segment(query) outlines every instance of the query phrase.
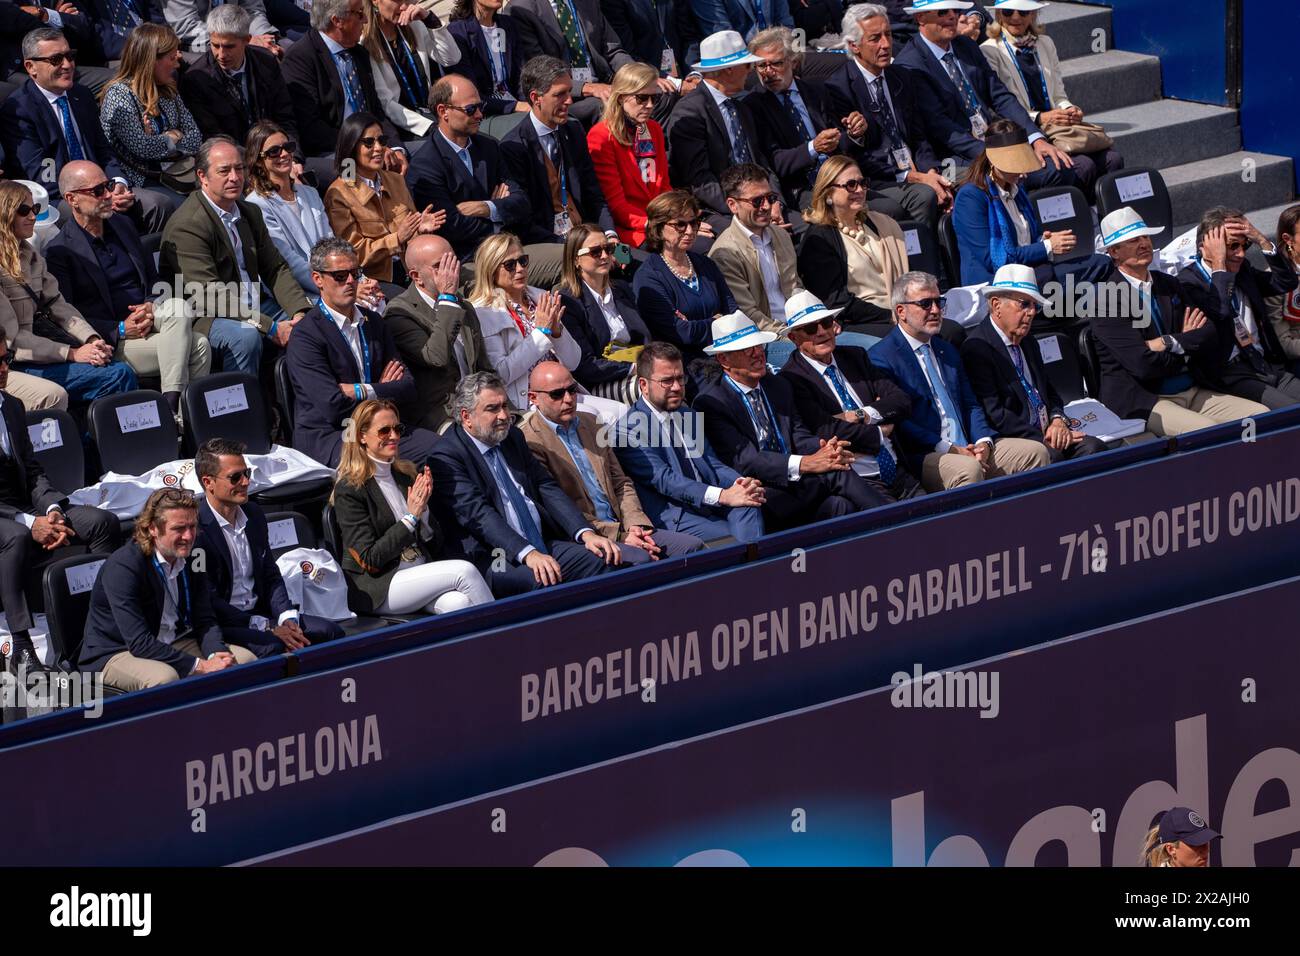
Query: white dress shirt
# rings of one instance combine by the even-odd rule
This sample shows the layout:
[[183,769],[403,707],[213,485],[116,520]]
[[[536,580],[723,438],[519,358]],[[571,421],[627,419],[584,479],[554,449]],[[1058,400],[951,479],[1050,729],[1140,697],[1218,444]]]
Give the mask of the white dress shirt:
[[363,320],[359,311],[354,307],[352,316],[346,317],[328,307],[322,299],[319,304],[322,311],[339,329],[348,345],[360,372],[358,384],[362,384],[365,398],[376,398],[374,386],[364,381],[369,372],[364,359],[364,354],[361,344],[361,324]]
[[[931,379],[927,362],[922,358],[921,349],[929,346],[935,367],[939,368],[939,362],[930,343],[920,341],[909,334],[900,324],[899,329],[911,348],[912,353],[929,386],[934,406],[945,426],[943,431],[950,434],[957,434],[957,423],[951,422],[945,413],[936,388],[936,383]],[[940,454],[946,454],[952,446],[952,442],[942,437],[933,450]],[[949,390],[949,397],[956,408],[961,396],[953,395]],[[993,443],[988,436],[978,439],[977,443]],[[946,389],[946,383],[940,383],[940,385]]]
[[[179,613],[179,588],[178,579],[186,564],[185,559],[178,557],[169,562],[154,554],[152,573],[158,574],[160,570],[166,571],[163,577],[165,587],[163,606],[160,617],[159,631],[157,637],[159,641],[170,646],[182,635],[178,635],[176,630]],[[192,594],[189,602],[192,608]]]
[[[898,112],[894,105],[887,84],[884,79],[883,72],[875,75],[854,57],[852,61],[861,74],[868,87],[869,95],[873,94],[876,100],[886,105],[901,133],[902,127]],[[911,170],[898,170],[895,175],[896,181],[904,182]]]
[[257,311],[257,301],[260,297],[260,291],[252,281],[246,269],[243,244],[238,231],[238,223],[242,217],[237,204],[233,205],[232,210],[228,212],[217,206],[200,188],[198,192],[218,216],[226,229],[227,237],[231,244],[240,278],[240,299],[250,318],[250,324],[257,325],[256,321],[251,318]]
[[[801,358],[824,380],[831,393],[839,403],[843,411],[850,411],[840,397],[828,374],[830,368],[835,368],[838,378],[854,403],[856,408],[863,408],[868,423],[877,425],[884,420],[877,409],[864,403],[832,355],[829,365],[813,359],[801,351],[797,351]],[[857,453],[852,467],[855,472],[865,477],[878,477],[880,471],[876,456],[863,453]],[[899,461],[899,455],[895,452],[888,436],[881,432],[880,437],[881,444]]]
[[584,282],[584,286],[590,292],[600,309],[610,332],[612,344],[626,345],[630,343],[630,332],[614,301],[612,283],[608,284],[603,295],[597,292]]
[[[212,512],[223,534],[232,561],[232,582],[230,604],[241,611],[250,611],[256,604],[254,585],[253,565],[251,548],[246,535],[247,518],[242,509],[237,510],[235,522],[228,522],[216,508],[211,508]],[[256,630],[266,630],[269,623],[268,619],[260,615],[253,615],[249,624]],[[288,620],[297,620],[298,610],[291,608],[281,613],[277,622],[277,626]]]
[[[728,375],[728,379],[744,397],[743,404],[751,419],[756,435],[761,431],[748,400],[749,393],[758,390],[762,399],[766,399],[760,389],[744,385]],[[787,479],[792,482],[800,481],[800,465],[803,455],[791,454],[787,459]],[[775,435],[779,426],[772,412],[770,425]]]
[[776,322],[782,322],[785,311],[785,297],[782,291],[780,272],[776,259],[770,227],[760,236],[746,227],[736,216],[733,221],[740,230],[752,243],[756,252],[761,276],[768,302],[768,316]]

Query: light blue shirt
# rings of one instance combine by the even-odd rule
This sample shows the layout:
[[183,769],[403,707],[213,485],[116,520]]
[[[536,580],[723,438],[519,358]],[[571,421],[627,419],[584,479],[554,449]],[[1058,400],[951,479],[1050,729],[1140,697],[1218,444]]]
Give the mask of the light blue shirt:
[[[462,147],[445,136],[439,128],[438,133],[454,152],[461,163],[472,170],[472,157],[469,153],[469,146]],[[487,200],[486,204],[488,208],[490,221],[498,227],[493,231],[499,231],[501,217],[494,202]]]

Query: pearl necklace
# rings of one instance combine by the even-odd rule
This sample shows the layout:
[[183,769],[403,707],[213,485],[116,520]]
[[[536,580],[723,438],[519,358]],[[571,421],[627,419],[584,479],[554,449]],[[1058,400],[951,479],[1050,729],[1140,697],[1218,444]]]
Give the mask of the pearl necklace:
[[[662,252],[660,254],[661,258],[674,276],[683,282],[690,282],[696,274],[692,263],[687,274],[682,276]],[[688,263],[690,262],[688,257]]]

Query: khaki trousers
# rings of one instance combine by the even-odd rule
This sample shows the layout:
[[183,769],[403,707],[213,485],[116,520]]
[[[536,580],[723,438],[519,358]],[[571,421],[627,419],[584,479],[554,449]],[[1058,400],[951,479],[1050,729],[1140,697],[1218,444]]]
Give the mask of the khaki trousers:
[[192,320],[181,312],[155,316],[155,331],[142,338],[118,338],[115,360],[126,361],[140,377],[160,376],[160,392],[180,392],[187,383],[207,374],[211,366],[211,351],[207,336],[192,331]]
[[921,480],[924,488],[931,493],[993,478],[1021,472],[1048,465],[1051,460],[1047,446],[1037,441],[1015,438],[999,438],[994,444],[990,471],[986,474],[978,459],[965,455],[932,453],[923,459]]
[[37,376],[10,370],[4,391],[22,401],[27,411],[51,409],[68,410],[69,398],[66,390],[55,382],[47,381]]
[[[105,683],[127,692],[162,685],[179,679],[177,672],[171,665],[160,661],[136,657],[128,652],[120,652],[109,659],[103,669],[103,678]],[[176,641],[172,646],[183,653],[201,657],[202,652],[197,640],[187,638]],[[230,644],[229,649],[234,656],[237,664],[244,664],[256,660],[256,655],[245,647]]]
[[1247,399],[1215,392],[1197,386],[1182,392],[1162,397],[1156,402],[1148,419],[1148,429],[1160,436],[1172,437],[1218,424],[1240,421],[1245,418],[1265,414],[1269,409],[1261,404]]

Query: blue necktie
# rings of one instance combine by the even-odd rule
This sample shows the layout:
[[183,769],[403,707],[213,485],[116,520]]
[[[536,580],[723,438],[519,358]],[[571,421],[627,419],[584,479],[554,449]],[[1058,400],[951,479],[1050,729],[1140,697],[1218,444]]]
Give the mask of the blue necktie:
[[738,165],[752,162],[752,156],[745,132],[740,120],[735,102],[729,99],[724,99],[721,104],[722,110],[726,118],[732,140],[732,151],[734,163]]
[[1045,430],[1046,425],[1045,406],[1038,391],[1028,380],[1025,374],[1023,360],[1020,347],[1015,344],[1009,344],[1008,347],[1017,375],[1030,403],[1031,413],[1039,423],[1040,427]]
[[778,451],[773,425],[767,413],[763,399],[759,389],[755,388],[745,394],[745,398],[756,426],[758,442],[762,451]]
[[582,445],[575,425],[569,428],[561,426],[555,430],[565,444],[579,471],[588,494],[594,504],[597,520],[612,522],[615,518],[609,500],[602,491],[585,449]]
[[763,0],[754,0],[754,6],[756,23],[758,31],[762,31],[767,29],[768,23],[763,11]]
[[78,161],[86,159],[80,142],[72,118],[66,94],[56,100],[61,117],[68,149],[70,161]]
[[339,65],[343,83],[348,109],[345,117],[363,109],[363,98],[358,78],[353,63],[350,51],[344,50],[334,54],[336,61]]
[[498,484],[517,516],[522,534],[534,548],[546,554],[545,544],[540,530],[529,509],[527,500],[513,481],[505,464],[503,455],[499,447],[492,447],[487,453],[486,457],[496,477]]
[[933,355],[928,343],[919,348],[927,369],[933,389],[946,419],[951,422],[954,433],[950,440],[952,444],[964,446],[969,444],[962,423]]
[[[882,432],[880,447],[876,457],[881,479],[886,485],[893,486],[897,473],[896,462],[887,445],[885,437]],[[834,365],[828,367],[826,373],[845,411],[857,410],[860,406],[854,400],[848,390]]]
[[954,52],[950,50],[942,59],[943,66],[962,97],[967,116],[969,117],[981,112],[981,107],[974,90],[957,62]]

